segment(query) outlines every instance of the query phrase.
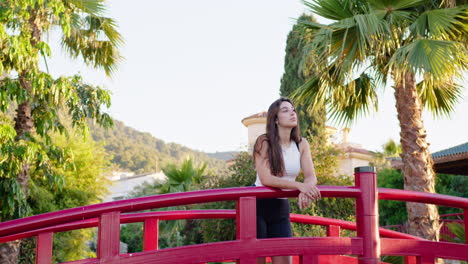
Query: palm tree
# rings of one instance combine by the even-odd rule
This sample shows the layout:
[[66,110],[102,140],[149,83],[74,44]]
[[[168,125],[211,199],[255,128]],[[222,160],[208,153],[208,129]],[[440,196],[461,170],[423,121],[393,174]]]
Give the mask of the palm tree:
[[167,180],[162,185],[160,189],[161,194],[167,193],[182,192],[186,192],[194,189],[194,184],[198,184],[202,181],[203,174],[206,168],[206,164],[204,164],[200,167],[196,168],[194,167],[192,159],[188,159],[183,161],[179,168],[176,164],[171,163],[167,167],[163,169],[164,174],[167,176]]
[[[459,83],[462,73],[467,67],[467,5],[454,6],[454,1],[426,0],[402,0],[398,1],[378,0],[359,1],[355,0],[316,0],[305,4],[316,14],[334,21],[326,26],[305,20],[306,26],[315,29],[314,41],[309,45],[308,52],[302,61],[313,66],[318,77],[310,81],[298,89],[294,97],[298,100],[306,103],[312,109],[326,105],[331,117],[339,122],[348,123],[369,112],[378,109],[377,90],[386,86],[388,81],[392,81],[400,129],[405,189],[410,190],[434,193],[435,175],[421,114],[424,107],[437,116],[450,114],[461,95],[461,87]],[[428,239],[439,240],[439,216],[436,206],[416,203],[407,203],[409,233]]]

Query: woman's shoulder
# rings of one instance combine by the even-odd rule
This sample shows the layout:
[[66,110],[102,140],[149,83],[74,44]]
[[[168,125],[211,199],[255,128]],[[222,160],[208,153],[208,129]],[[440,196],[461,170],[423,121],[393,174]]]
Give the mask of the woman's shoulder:
[[254,147],[254,152],[256,152],[260,153],[260,151],[268,149],[268,138],[266,134],[261,134],[256,140]]
[[301,139],[298,145],[299,145],[299,149],[302,151],[305,148],[309,148],[310,146],[310,145],[307,139],[303,137],[301,137]]

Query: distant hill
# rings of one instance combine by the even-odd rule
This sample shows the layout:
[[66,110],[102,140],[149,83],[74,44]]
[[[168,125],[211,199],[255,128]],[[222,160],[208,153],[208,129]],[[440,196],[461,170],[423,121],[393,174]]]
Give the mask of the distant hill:
[[170,163],[177,163],[191,156],[196,164],[207,163],[208,168],[217,173],[224,171],[226,167],[225,157],[229,159],[228,152],[221,152],[210,154],[203,153],[175,143],[166,143],[162,140],[154,137],[150,133],[142,132],[127,126],[122,121],[114,120],[114,127],[107,130],[96,125],[90,124],[91,132],[93,139],[104,144],[105,149],[113,156],[112,163],[120,169],[140,173],[159,171]]
[[226,161],[230,160],[236,157],[236,155],[240,152],[236,151],[227,151],[225,152],[220,152],[210,153],[206,153],[209,157]]

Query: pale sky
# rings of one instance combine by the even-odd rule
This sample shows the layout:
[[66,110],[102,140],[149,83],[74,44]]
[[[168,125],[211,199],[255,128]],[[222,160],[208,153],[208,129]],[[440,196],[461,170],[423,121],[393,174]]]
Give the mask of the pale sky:
[[[267,109],[270,104],[279,97],[280,80],[283,74],[285,49],[287,35],[298,17],[307,10],[300,0],[207,0],[193,1],[184,0],[174,1],[151,0],[108,0],[109,16],[115,19],[125,40],[121,52],[125,59],[111,78],[107,78],[103,71],[88,68],[78,61],[74,61],[63,55],[57,38],[53,33],[49,36],[53,50],[53,58],[48,60],[49,71],[55,76],[81,73],[85,81],[91,84],[100,85],[112,91],[112,106],[109,111],[113,117],[138,130],[150,133],[157,138],[206,152],[244,150],[247,143],[247,129],[240,123],[243,118]],[[389,139],[399,140],[399,130],[391,87],[381,94],[379,112],[359,120],[351,127],[350,140],[370,150],[381,150],[381,146]],[[433,120],[431,115],[425,114],[424,119],[432,152],[467,142],[468,135],[468,92],[465,88],[463,99],[450,119]]]

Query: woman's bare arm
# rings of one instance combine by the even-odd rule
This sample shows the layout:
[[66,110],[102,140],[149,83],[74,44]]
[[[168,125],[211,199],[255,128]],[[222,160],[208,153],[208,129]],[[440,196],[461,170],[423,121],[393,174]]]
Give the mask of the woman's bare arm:
[[317,182],[317,178],[315,172],[314,166],[310,150],[310,146],[307,140],[303,138],[300,144],[299,144],[301,155],[301,167],[304,177],[304,183],[308,185],[313,187],[312,190],[312,196],[316,199],[320,198],[320,191],[316,188]]

